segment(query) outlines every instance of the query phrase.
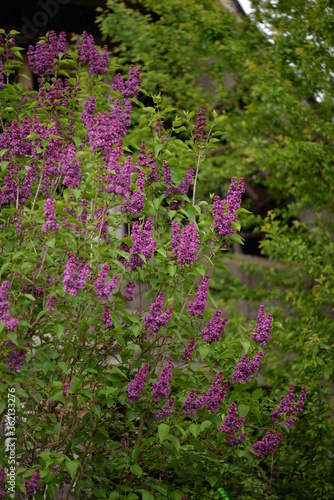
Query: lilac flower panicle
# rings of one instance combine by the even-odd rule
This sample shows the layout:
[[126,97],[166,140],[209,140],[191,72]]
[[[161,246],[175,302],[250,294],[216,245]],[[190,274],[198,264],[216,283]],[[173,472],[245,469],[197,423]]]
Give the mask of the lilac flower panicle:
[[217,309],[214,314],[212,318],[208,321],[205,327],[203,328],[202,333],[204,341],[210,344],[213,342],[217,342],[220,340],[220,336],[224,333],[225,326],[228,320],[227,318],[222,319],[222,312]]
[[1,487],[3,484],[4,479],[5,475],[5,473],[4,469],[0,466],[0,500],[4,500],[3,499],[5,496],[5,492]]
[[245,191],[244,184],[244,180],[242,177],[237,184],[236,178],[232,178],[230,186],[227,195],[227,199],[221,200],[217,194],[214,198],[213,209],[212,213],[214,218],[214,224],[211,226],[220,238],[226,237],[235,233],[235,232],[231,227],[231,223],[237,221],[236,209],[240,208],[242,195]]
[[32,497],[40,487],[40,477],[41,479],[40,470],[36,469],[31,479],[29,480],[31,481],[27,480],[24,481],[24,485],[26,489],[26,493],[28,497]]
[[151,233],[153,229],[152,219],[148,218],[145,224],[142,232],[138,221],[135,221],[132,228],[131,235],[133,246],[128,250],[130,253],[129,265],[133,271],[138,266],[142,268],[144,262],[140,255],[138,254],[142,254],[148,260],[151,258],[156,249],[157,241],[152,239]]
[[119,277],[118,273],[111,279],[107,283],[106,281],[108,273],[110,268],[108,264],[104,264],[99,272],[97,279],[94,285],[94,290],[95,294],[99,299],[109,301],[111,292],[116,288]]
[[222,384],[223,372],[219,372],[213,381],[211,385],[206,394],[205,401],[206,408],[216,413],[218,412],[221,404],[224,400],[226,395],[227,389],[227,384]]
[[110,310],[108,306],[104,306],[106,307],[103,310],[101,320],[104,325],[110,330],[111,330],[115,327],[114,326],[111,315]]
[[149,363],[145,363],[147,364],[143,364],[135,377],[132,383],[127,384],[126,388],[128,395],[127,401],[129,402],[136,401],[134,400],[140,401],[141,399],[141,393],[144,387],[149,367]]
[[246,437],[246,433],[242,433],[242,434],[236,437],[235,435],[242,427],[245,421],[245,417],[238,417],[238,412],[237,407],[235,402],[232,402],[229,408],[228,413],[224,421],[223,425],[218,428],[219,432],[224,432],[228,435],[226,441],[230,446],[234,446],[236,444],[241,444]]
[[66,383],[62,388],[61,390],[62,390],[63,397],[66,398],[67,396],[68,391],[70,388],[70,383]]
[[86,281],[88,277],[89,273],[89,266],[84,259],[76,259],[72,253],[70,253],[69,258],[66,264],[63,281],[63,290],[73,296],[77,296],[80,289],[86,289]]
[[173,364],[173,360],[171,358],[166,364],[161,373],[158,382],[153,382],[152,387],[153,385],[152,394],[156,402],[158,402],[162,399],[167,399],[170,393],[170,380],[172,377]]
[[136,286],[136,281],[130,282],[132,281],[128,281],[126,284],[126,290],[124,294],[123,292],[123,298],[129,302],[133,301],[135,297],[134,295],[134,291]]
[[191,389],[185,401],[183,402],[182,407],[184,413],[187,414],[196,414],[196,411],[201,408],[205,404],[206,394],[200,395],[197,399],[195,396],[196,392],[195,388]]
[[194,338],[192,338],[187,345],[185,349],[183,354],[182,359],[183,362],[188,361],[190,361],[192,358],[193,353],[196,341],[196,339]]
[[180,230],[179,223],[177,220],[173,220],[172,225],[172,233],[171,248],[174,255],[177,255],[178,250],[180,243],[181,236],[180,235]]
[[10,306],[8,298],[9,283],[6,279],[0,286],[0,322],[5,322],[5,328],[10,331],[14,331],[17,326],[18,326],[19,320],[11,317],[9,310]]
[[[295,422],[298,410],[301,414],[303,411],[303,407],[306,400],[306,386],[302,389],[299,397],[297,403],[295,402],[294,387],[293,385],[290,385],[287,396],[281,401],[279,406],[272,411],[271,416],[274,423],[278,421],[280,416],[282,416],[282,423],[288,427],[291,428]],[[287,420],[286,417],[290,417]]]
[[274,453],[276,449],[280,443],[283,437],[281,433],[275,434],[273,429],[270,429],[267,433],[262,439],[263,440],[258,440],[255,444],[251,446],[255,453],[260,458],[269,454],[270,453]]
[[[176,224],[173,223],[178,221],[173,221],[172,226],[172,233],[173,237],[171,245],[173,249],[177,255],[179,267],[184,267],[185,264],[190,264],[197,261],[197,253],[199,249],[200,245],[200,240],[199,235],[196,229],[195,223],[191,221],[188,226],[181,229],[181,233],[179,238],[177,237],[176,232]],[[178,241],[180,245],[176,246],[176,241]]]
[[164,405],[163,408],[158,410],[155,417],[156,420],[164,420],[170,415],[175,404],[175,397],[171,397]]
[[263,305],[261,305],[258,313],[257,320],[256,328],[254,330],[255,334],[251,334],[251,338],[257,341],[262,347],[266,348],[267,342],[271,339],[270,335],[269,335],[272,329],[273,325],[273,317],[270,313],[265,318],[265,310]]
[[81,180],[81,168],[78,160],[75,160],[76,154],[77,154],[75,148],[74,144],[70,144],[69,147],[61,152],[61,164],[62,172],[64,175],[63,184],[68,188],[78,188]]
[[190,316],[196,316],[201,317],[204,313],[209,291],[209,275],[205,275],[198,288],[196,294],[194,301],[188,303],[187,309]]
[[59,57],[60,53],[63,53],[62,59],[66,54],[69,45],[66,41],[66,32],[61,32],[58,37],[55,32],[50,30],[46,43],[38,42],[35,47],[29,45],[27,54],[29,66],[34,67],[33,74],[44,73],[49,74],[52,72],[54,65],[54,59]]
[[149,328],[151,334],[158,332],[161,327],[165,327],[173,312],[173,308],[171,308],[162,313],[164,297],[164,293],[162,291],[157,297],[155,301],[149,308],[149,312],[144,316],[143,323],[145,328]]
[[130,68],[127,81],[124,82],[123,77],[119,74],[115,75],[113,83],[113,90],[121,92],[122,97],[129,98],[137,97],[139,91],[141,87],[140,68],[135,69],[135,67],[131,64]]
[[246,353],[241,360],[236,366],[232,375],[232,380],[233,380],[239,383],[245,382],[249,382],[252,375],[253,375],[258,371],[260,363],[264,355],[263,351],[259,351],[251,361]]
[[196,131],[194,134],[194,140],[197,141],[201,139],[206,140],[207,140],[208,136],[205,131],[205,127],[207,124],[207,122],[205,114],[205,110],[201,108],[198,108],[197,115],[198,117],[196,123],[195,122]]
[[[22,349],[16,348],[14,343],[12,341],[8,340],[7,340],[4,345],[5,348],[12,347],[12,350],[10,354],[9,354],[5,357],[5,361],[9,363],[7,366],[7,370],[18,372],[20,371],[22,364],[26,362],[26,352]],[[30,343],[26,343],[25,346],[31,345],[30,344]]]
[[95,45],[94,38],[92,35],[88,35],[85,30],[82,35],[82,39],[78,38],[77,41],[77,45],[78,61],[79,65],[84,63],[88,63],[89,69],[89,73],[92,75],[105,74],[108,68],[109,60],[108,50],[106,44],[103,48],[103,53],[100,55],[99,51]]
[[54,202],[54,199],[55,198],[51,197],[46,199],[44,206],[44,217],[46,218],[46,222],[43,226],[42,231],[43,233],[59,231],[60,227],[60,226],[56,221]]

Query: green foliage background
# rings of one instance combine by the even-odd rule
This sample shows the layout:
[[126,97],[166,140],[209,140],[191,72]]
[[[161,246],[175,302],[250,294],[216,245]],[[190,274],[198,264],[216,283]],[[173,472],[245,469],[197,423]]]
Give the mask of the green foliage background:
[[[220,143],[214,153],[207,158],[207,168],[200,173],[202,194],[208,198],[218,185],[223,192],[230,175],[244,176],[246,183],[267,189],[274,208],[267,216],[261,203],[258,212],[248,223],[252,230],[261,232],[261,250],[274,264],[264,269],[257,261],[242,261],[243,271],[258,276],[256,286],[251,289],[234,282],[234,294],[224,292],[226,285],[217,271],[217,290],[226,307],[236,299],[246,299],[257,304],[261,301],[275,307],[274,314],[281,319],[284,328],[274,341],[265,375],[279,397],[285,394],[289,383],[308,386],[308,401],[303,423],[290,432],[290,447],[276,454],[272,474],[273,498],[331,498],[333,493],[333,447],[331,406],[333,399],[330,382],[333,378],[333,221],[334,168],[333,161],[333,24],[334,20],[333,5],[329,0],[288,2],[255,0],[253,17],[239,20],[217,1],[171,0],[167,2],[147,0],[121,2],[114,0],[108,2],[108,9],[97,18],[102,32],[114,46],[117,63],[125,69],[131,61],[142,67],[143,86],[153,95],[161,94],[159,106],[167,128],[180,110],[202,106],[209,110],[214,108],[225,114]],[[247,498],[258,498],[256,492],[247,483],[248,470],[241,481]],[[264,35],[261,26],[270,27],[270,35]],[[265,474],[270,468],[270,463],[262,465]]]

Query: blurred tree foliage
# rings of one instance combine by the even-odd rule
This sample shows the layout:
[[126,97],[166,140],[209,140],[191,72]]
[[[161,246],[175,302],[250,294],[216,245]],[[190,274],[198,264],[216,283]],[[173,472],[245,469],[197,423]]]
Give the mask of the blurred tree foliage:
[[[290,382],[299,387],[305,384],[309,390],[305,416],[290,433],[290,446],[275,455],[273,464],[263,463],[264,480],[272,483],[273,498],[332,498],[334,488],[332,480],[334,455],[332,429],[333,420],[331,383],[333,379],[334,219],[333,215],[334,193],[334,125],[333,116],[334,10],[331,0],[308,1],[304,0],[254,0],[252,18],[239,19],[216,0],[171,0],[167,2],[154,0],[119,1],[112,0],[97,19],[102,32],[113,44],[118,64],[123,67],[132,63],[142,67],[143,88],[151,95],[161,94],[160,110],[166,128],[171,127],[176,113],[201,105],[209,111],[214,108],[225,114],[220,142],[207,161],[207,168],[201,174],[206,196],[219,185],[223,194],[226,181],[232,176],[244,176],[247,185],[266,188],[274,207],[265,218],[255,216],[251,218],[252,229],[262,232],[261,252],[280,265],[264,269],[258,264],[244,263],[245,271],[259,276],[255,288],[235,287],[235,297],[250,300],[257,304],[262,301],[271,306],[276,319],[281,319],[284,330],[272,341],[271,362],[267,364],[266,381],[274,387],[278,397],[285,395]],[[252,495],[248,484],[246,498],[258,498],[258,492]],[[224,284],[216,286],[224,300]],[[259,215],[266,208],[257,202]],[[237,477],[230,472],[234,485]],[[294,356],[286,356],[293,348]]]

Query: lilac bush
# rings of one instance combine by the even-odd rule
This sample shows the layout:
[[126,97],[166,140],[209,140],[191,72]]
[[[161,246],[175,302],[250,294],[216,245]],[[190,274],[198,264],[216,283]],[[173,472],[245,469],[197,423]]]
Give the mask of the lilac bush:
[[[214,265],[240,236],[236,234],[244,182],[233,178],[225,200],[215,197],[212,205],[195,201],[198,172],[205,164],[204,152],[216,146],[211,134],[221,123],[216,113],[211,120],[203,108],[175,120],[174,130],[164,130],[165,119],[158,106],[147,108],[138,100],[141,91],[140,68],[130,65],[128,78],[116,73],[111,84],[109,70],[115,70],[106,48],[98,49],[92,36],[85,32],[74,47],[69,46],[64,34],[51,33],[28,52],[29,62],[38,78],[38,90],[25,90],[0,72],[1,129],[0,140],[1,169],[0,202],[1,219],[0,260],[0,326],[1,370],[0,401],[5,401],[8,386],[15,388],[17,415],[17,492],[28,497],[52,498],[64,482],[79,499],[110,494],[109,498],[122,498],[128,493],[150,500],[160,494],[174,499],[185,495],[177,464],[208,463],[209,450],[221,464],[223,460],[236,460],[233,447],[251,468],[259,467],[259,458],[275,451],[287,429],[303,411],[307,388],[302,388],[297,403],[292,389],[275,410],[269,397],[256,396],[256,379],[275,331],[272,315],[261,304],[253,333],[245,331],[242,344],[233,338],[236,327],[223,315],[224,303],[215,304],[211,271]],[[16,68],[14,37],[2,37],[1,64],[6,50],[6,73]],[[133,114],[143,115],[143,125],[129,133]],[[5,437],[0,440],[0,450],[8,468]],[[182,125],[187,139],[178,139],[176,128]],[[263,436],[262,418],[273,429]],[[7,488],[0,474],[0,495]],[[0,406],[3,419],[6,406]],[[105,469],[103,478],[96,472]],[[150,115],[150,127],[144,127]]]

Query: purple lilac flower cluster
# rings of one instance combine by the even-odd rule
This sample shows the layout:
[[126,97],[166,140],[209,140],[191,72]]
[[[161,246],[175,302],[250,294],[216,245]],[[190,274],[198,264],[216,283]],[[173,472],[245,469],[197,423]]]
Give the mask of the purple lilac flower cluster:
[[172,377],[173,364],[173,360],[171,358],[166,364],[161,373],[158,382],[153,382],[152,387],[153,385],[152,394],[156,402],[158,402],[162,399],[167,399],[170,393],[170,380]]
[[110,330],[112,330],[114,327],[111,315],[110,310],[108,306],[104,306],[106,307],[103,309],[101,320],[104,325]]
[[79,65],[87,62],[89,67],[89,74],[92,75],[104,74],[107,72],[109,61],[108,49],[106,45],[103,47],[103,51],[101,56],[94,42],[94,38],[92,35],[88,35],[85,30],[82,35],[82,41],[79,37],[77,40],[77,45],[78,61]]
[[181,234],[179,234],[179,224],[177,220],[174,220],[172,224],[172,236],[171,247],[173,252],[177,257],[179,266],[183,268],[185,264],[190,264],[197,261],[197,253],[199,249],[200,244],[200,240],[199,235],[196,229],[195,223],[191,221],[188,226],[181,229]]
[[143,323],[145,328],[149,328],[151,334],[158,332],[161,327],[165,327],[168,321],[173,313],[173,308],[168,309],[163,313],[162,313],[164,297],[164,293],[161,292],[156,299],[149,308],[149,313],[144,316]]
[[195,296],[195,300],[188,303],[187,309],[189,315],[201,317],[204,313],[209,291],[209,275],[205,275],[204,279],[201,282],[199,286]]
[[287,417],[290,416],[288,420],[284,420],[283,423],[285,425],[289,428],[292,428],[295,422],[297,413],[298,410],[301,414],[303,411],[303,407],[305,403],[307,390],[305,386],[301,391],[297,403],[295,402],[294,387],[293,385],[290,385],[287,396],[281,401],[279,406],[271,413],[272,421],[277,422],[280,416],[283,415]]
[[86,289],[86,281],[89,275],[89,266],[85,260],[78,258],[76,259],[72,253],[70,253],[69,258],[66,265],[64,273],[63,284],[63,290],[73,296],[77,296],[80,289]]
[[196,131],[194,134],[194,140],[197,141],[201,139],[205,140],[206,141],[208,137],[208,136],[205,131],[205,127],[207,124],[207,122],[205,114],[205,110],[201,108],[199,108],[197,112],[197,116],[198,116],[196,123],[195,122]]
[[178,186],[175,185],[172,179],[169,165],[164,159],[163,164],[163,181],[169,185],[164,194],[167,196],[175,193],[186,194],[188,193],[189,187],[193,181],[194,170],[191,168],[189,168],[181,182]]
[[144,386],[149,368],[149,363],[147,363],[142,365],[134,379],[132,383],[127,384],[126,388],[128,395],[127,402],[131,402],[135,400],[140,401],[141,399],[141,393],[144,387]]
[[47,298],[46,303],[46,309],[49,314],[53,315],[55,313],[55,309],[54,302],[53,298],[49,295]]
[[212,318],[208,321],[205,327],[203,328],[202,333],[204,341],[210,344],[213,342],[217,342],[220,340],[220,336],[224,333],[225,326],[229,318],[222,319],[222,312],[217,309],[214,314]]
[[68,188],[78,188],[79,184],[81,180],[81,168],[78,160],[75,160],[76,152],[74,144],[70,144],[67,150],[61,151],[61,164],[62,172],[65,176],[63,180],[63,184]]
[[280,443],[283,437],[281,433],[275,434],[273,429],[270,429],[264,437],[251,446],[254,451],[258,457],[261,457],[269,454],[270,453],[274,453],[276,449]]
[[59,476],[60,468],[58,464],[56,464],[56,466],[55,464],[50,472],[50,474],[56,474],[54,475]]
[[4,35],[0,35],[0,47],[4,50],[0,54],[0,62],[4,63],[9,60],[14,60],[15,56],[10,49],[15,46],[15,36],[10,34],[8,34],[4,39]]
[[132,281],[128,281],[126,284],[126,289],[123,295],[123,298],[129,302],[133,301],[134,299],[134,292],[136,285],[136,281],[130,282]]
[[33,72],[36,74],[41,73],[51,74],[54,64],[54,59],[59,57],[60,52],[65,56],[69,46],[66,40],[66,32],[61,32],[58,37],[55,32],[51,30],[45,43],[38,42],[35,47],[30,45],[27,52],[29,65],[34,68]]
[[136,185],[138,189],[133,189],[130,194],[128,200],[120,207],[122,211],[129,210],[133,214],[139,214],[144,208],[145,204],[144,199],[145,201],[145,179],[146,175],[144,171],[139,171],[138,176],[136,181]]
[[163,408],[158,410],[155,417],[156,420],[164,420],[170,415],[175,404],[175,397],[173,397],[164,404]]
[[142,232],[138,220],[133,223],[131,234],[133,245],[132,247],[123,246],[122,249],[130,252],[129,266],[134,271],[138,265],[141,269],[145,261],[141,258],[139,254],[141,254],[148,260],[151,258],[156,249],[157,241],[152,239],[151,233],[153,229],[152,218],[148,218],[145,224]]
[[193,353],[196,341],[196,339],[194,338],[192,338],[187,345],[185,349],[183,354],[182,359],[183,362],[188,361],[190,361],[192,358]]
[[218,428],[219,432],[224,432],[228,435],[226,441],[229,445],[233,446],[236,444],[241,444],[243,440],[244,440],[246,436],[246,432],[243,433],[236,437],[235,435],[242,427],[245,421],[245,417],[238,418],[238,412],[237,407],[235,402],[232,402],[229,409],[223,425]]
[[0,322],[4,322],[6,330],[13,331],[17,327],[19,322],[17,318],[12,318],[9,311],[10,307],[8,297],[9,283],[6,279],[0,286]]
[[5,475],[4,469],[0,466],[0,500],[4,500],[3,499],[5,496],[5,492],[6,491],[2,490],[2,487]]
[[206,393],[203,394],[196,398],[196,389],[192,388],[194,389],[191,389],[185,401],[183,402],[182,407],[184,413],[187,414],[196,414],[196,411],[201,408],[204,404],[205,403]]
[[145,167],[149,169],[151,171],[148,177],[148,180],[153,180],[151,181],[158,182],[159,178],[157,174],[157,166],[155,158],[152,150],[149,151],[149,161],[147,158],[146,149],[146,145],[144,141],[142,141],[140,152],[137,159],[136,166],[141,167]]
[[263,305],[261,305],[258,313],[257,320],[256,328],[254,330],[255,334],[251,334],[251,338],[257,341],[262,347],[266,348],[267,342],[271,339],[270,335],[273,325],[273,316],[269,313],[266,318],[265,314],[265,310]]
[[50,232],[59,231],[60,227],[60,226],[56,221],[54,202],[54,199],[55,198],[51,197],[46,199],[44,206],[44,216],[46,219],[45,225],[44,223],[42,230],[43,233]]
[[245,191],[244,186],[244,179],[241,177],[238,184],[236,179],[232,178],[227,194],[227,198],[221,201],[220,198],[217,194],[214,199],[213,209],[212,213],[214,218],[214,224],[211,226],[220,238],[234,234],[235,232],[231,227],[231,223],[237,221],[236,209],[240,208],[242,195]]
[[[7,356],[6,355],[5,361],[9,362],[8,366],[7,364],[7,369],[12,371],[19,372],[23,363],[25,363],[26,359],[26,352],[22,349],[16,348],[14,343],[12,341],[8,340],[7,340],[4,345],[5,348],[12,347],[12,349],[11,353]],[[23,345],[26,347],[30,347],[30,342],[28,342]]]
[[252,375],[258,371],[261,360],[265,354],[260,350],[251,361],[246,353],[241,360],[236,366],[232,375],[232,380],[233,380],[239,383],[245,382],[249,382]]
[[113,83],[113,90],[121,92],[122,97],[126,98],[130,98],[137,97],[139,91],[141,87],[141,80],[140,75],[141,69],[139,68],[136,69],[131,63],[129,71],[128,78],[124,83],[123,77],[119,73],[115,75]]
[[104,264],[98,274],[97,280],[94,285],[94,290],[95,294],[99,299],[109,301],[111,292],[116,288],[119,277],[119,275],[117,274],[107,282],[106,281],[107,277],[110,267],[108,264]]
[[227,384],[222,384],[223,372],[219,372],[213,381],[210,387],[206,393],[205,399],[205,403],[207,410],[211,410],[215,413],[218,412],[221,404],[225,398],[228,386]]
[[67,394],[70,389],[70,383],[66,383],[62,388],[61,390],[62,390],[63,397],[66,398],[67,396]]
[[30,481],[26,480],[24,481],[24,485],[26,489],[27,498],[28,497],[32,497],[40,487],[40,481],[41,477],[39,469],[36,469]]

